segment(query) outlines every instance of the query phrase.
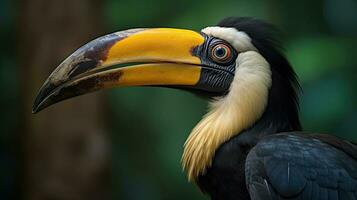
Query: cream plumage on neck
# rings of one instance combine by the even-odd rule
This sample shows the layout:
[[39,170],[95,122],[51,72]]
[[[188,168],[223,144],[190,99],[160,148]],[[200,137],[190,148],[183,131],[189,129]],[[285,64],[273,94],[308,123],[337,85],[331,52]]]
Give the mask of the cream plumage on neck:
[[188,175],[189,181],[195,181],[199,175],[204,174],[206,169],[210,167],[216,151],[222,144],[249,127],[255,123],[263,114],[268,101],[268,93],[272,83],[271,72],[269,64],[256,50],[252,44],[249,37],[244,33],[232,28],[208,27],[201,31],[207,34],[225,40],[231,44],[239,53],[236,62],[235,76],[231,84],[229,92],[226,96],[215,99],[209,103],[209,111],[192,131],[185,143],[182,159],[182,164]]

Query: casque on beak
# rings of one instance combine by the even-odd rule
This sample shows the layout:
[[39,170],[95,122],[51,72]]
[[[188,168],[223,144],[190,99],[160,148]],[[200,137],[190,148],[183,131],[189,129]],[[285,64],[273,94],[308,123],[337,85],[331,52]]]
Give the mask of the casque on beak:
[[[197,47],[204,43],[205,37],[199,33],[189,30],[162,28],[157,28],[153,29],[132,29],[114,33],[101,37],[90,42],[77,50],[60,64],[51,74],[41,88],[35,100],[32,112],[35,113],[57,102],[76,96],[105,88],[125,86],[172,86],[193,87],[199,82],[201,74],[201,60],[193,53]],[[118,68],[111,68],[111,66],[120,64],[131,65]]]

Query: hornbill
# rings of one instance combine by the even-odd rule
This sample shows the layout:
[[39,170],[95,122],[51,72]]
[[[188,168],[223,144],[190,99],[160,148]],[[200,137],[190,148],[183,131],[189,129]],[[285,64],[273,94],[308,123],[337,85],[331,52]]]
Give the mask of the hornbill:
[[182,159],[183,169],[187,172],[188,180],[197,184],[201,190],[215,200],[251,199],[256,200],[294,199],[329,200],[357,200],[357,144],[328,135],[302,132],[298,114],[298,97],[300,89],[295,72],[281,51],[275,35],[275,28],[270,24],[256,19],[231,17],[223,20],[216,26],[207,27],[198,32],[188,30],[165,28],[152,28],[132,29],[114,33],[95,39],[77,50],[60,64],[52,73],[41,88],[33,106],[34,113],[65,99],[105,88],[129,86],[154,86],[176,88],[191,91],[209,99],[209,111],[193,129],[185,143]]

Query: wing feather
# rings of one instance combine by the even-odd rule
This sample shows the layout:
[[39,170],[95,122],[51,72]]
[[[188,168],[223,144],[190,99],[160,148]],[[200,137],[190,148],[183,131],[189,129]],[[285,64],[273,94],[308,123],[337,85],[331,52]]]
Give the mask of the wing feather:
[[316,135],[311,135],[299,133],[283,133],[263,138],[248,154],[245,167],[246,173],[246,181],[249,192],[253,200],[269,198],[273,200],[277,199],[326,200],[357,200],[357,147],[352,143],[344,141],[332,136]]

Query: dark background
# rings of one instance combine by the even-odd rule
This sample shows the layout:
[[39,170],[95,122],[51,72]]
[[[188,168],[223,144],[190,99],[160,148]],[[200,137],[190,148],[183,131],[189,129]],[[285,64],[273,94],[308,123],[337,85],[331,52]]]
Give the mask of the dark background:
[[185,139],[206,110],[207,102],[188,93],[177,90],[158,88],[126,88],[99,92],[63,102],[36,115],[31,115],[31,103],[38,89],[49,74],[61,61],[82,44],[103,34],[129,28],[142,27],[173,27],[199,30],[210,25],[214,25],[223,18],[229,16],[249,16],[267,20],[283,31],[283,40],[287,55],[300,78],[304,92],[301,98],[301,119],[305,130],[333,134],[357,142],[357,133],[355,129],[357,122],[357,53],[357,0],[272,0],[268,1],[254,0],[199,1],[185,0],[178,2],[158,0],[145,1],[133,0],[16,0],[0,0],[0,114],[0,199],[62,200],[101,199],[206,199],[193,184],[188,184],[179,162]]

